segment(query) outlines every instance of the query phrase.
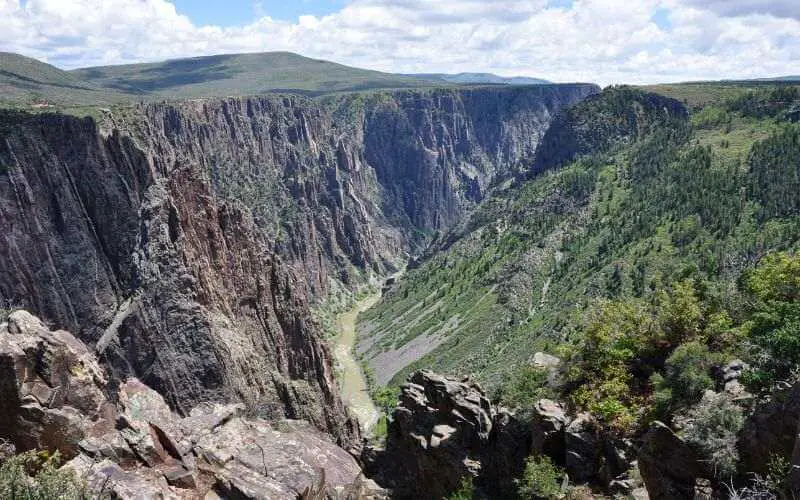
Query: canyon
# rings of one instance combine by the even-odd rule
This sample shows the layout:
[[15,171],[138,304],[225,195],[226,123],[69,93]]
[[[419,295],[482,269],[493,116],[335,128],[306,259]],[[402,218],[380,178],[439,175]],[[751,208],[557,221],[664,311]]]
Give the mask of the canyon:
[[163,397],[172,412],[185,417],[202,403],[242,404],[248,414],[268,421],[303,420],[331,436],[337,445],[357,456],[362,445],[359,425],[341,401],[330,350],[311,308],[337,294],[349,295],[370,280],[393,273],[440,234],[458,222],[495,187],[525,176],[550,121],[563,109],[598,91],[592,84],[519,87],[451,88],[354,93],[311,99],[294,95],[201,99],[95,108],[90,116],[0,110],[0,254],[0,301],[6,309],[31,311],[51,329],[69,331],[88,346],[109,376],[103,390],[111,405],[117,404],[127,381],[134,378]]

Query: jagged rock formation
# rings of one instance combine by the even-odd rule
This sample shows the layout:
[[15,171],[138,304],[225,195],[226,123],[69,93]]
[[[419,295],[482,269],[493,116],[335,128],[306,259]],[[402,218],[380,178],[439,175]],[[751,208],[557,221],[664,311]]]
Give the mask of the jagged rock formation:
[[247,204],[285,258],[302,264],[313,293],[325,293],[329,276],[347,282],[357,279],[360,270],[379,272],[391,269],[401,255],[415,249],[430,233],[451,227],[476,202],[481,200],[491,185],[528,170],[542,135],[560,110],[597,91],[594,85],[556,85],[520,88],[435,89],[361,94],[315,100],[294,96],[274,96],[147,105],[133,110],[132,115],[114,115],[112,125],[136,136],[156,160],[168,165],[179,160],[202,166],[211,179],[215,190],[228,199],[237,199]]
[[627,474],[635,467],[636,445],[607,431],[588,414],[570,415],[560,404],[547,400],[537,401],[528,419],[489,402],[479,385],[468,379],[458,381],[423,369],[414,373],[403,386],[399,404],[394,413],[384,450],[368,448],[364,452],[365,471],[381,484],[391,488],[398,498],[442,498],[457,489],[464,477],[471,477],[482,495],[492,498],[510,498],[516,495],[516,480],[521,477],[527,457],[545,455],[565,470],[571,484],[591,483],[608,492],[628,495],[641,493],[641,484]]
[[111,369],[113,383],[134,375],[162,394],[173,408],[184,413],[201,401],[244,402],[262,416],[305,418],[350,446],[358,441],[357,427],[346,415],[336,391],[329,354],[307,308],[312,297],[323,296],[331,279],[350,283],[362,273],[391,269],[392,259],[412,249],[423,233],[448,227],[494,184],[525,168],[554,113],[596,91],[593,85],[564,85],[517,89],[451,89],[351,95],[319,101],[293,96],[216,99],[113,109],[99,122],[60,115],[1,112],[0,121],[0,252],[7,257],[0,261],[0,303],[30,309],[51,325],[71,330],[95,349]]
[[396,498],[442,498],[457,489],[463,477],[474,477],[478,486],[486,486],[493,497],[502,498],[514,493],[514,480],[521,472],[530,447],[530,430],[507,411],[497,408],[489,402],[480,386],[468,380],[458,381],[427,371],[415,372],[404,387],[390,427],[385,450],[367,456],[366,470],[382,484],[390,486]]
[[303,422],[286,420],[269,424],[265,420],[244,417],[244,406],[207,403],[194,408],[184,419],[173,413],[160,395],[136,379],[129,379],[119,386],[117,405],[104,397],[107,381],[105,373],[83,344],[66,331],[50,331],[36,318],[24,311],[15,311],[0,328],[0,419],[0,438],[8,439],[19,451],[30,449],[58,449],[94,492],[114,495],[118,498],[203,498],[208,493],[228,498],[294,498],[306,491],[326,492],[345,498],[358,492],[368,499],[381,492],[375,485],[363,479],[358,465],[351,455],[331,442],[330,438]]

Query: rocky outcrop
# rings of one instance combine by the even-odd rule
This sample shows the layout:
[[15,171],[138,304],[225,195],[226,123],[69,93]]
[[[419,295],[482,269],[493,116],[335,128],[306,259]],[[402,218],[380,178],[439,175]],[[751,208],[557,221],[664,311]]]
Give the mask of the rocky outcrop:
[[161,396],[136,379],[130,379],[119,386],[116,405],[105,398],[107,378],[95,359],[83,344],[66,331],[50,331],[36,318],[24,311],[15,311],[0,328],[1,412],[0,438],[6,439],[20,451],[31,449],[59,450],[70,461],[66,464],[86,480],[91,491],[121,498],[241,498],[252,499],[293,498],[312,491],[344,498],[361,494],[361,499],[384,495],[373,483],[363,479],[359,466],[349,453],[333,444],[330,437],[301,421],[285,420],[272,422],[245,416],[244,405],[208,403],[193,408],[184,419],[173,413]]
[[532,444],[531,449],[533,453],[551,456],[557,463],[565,463],[566,459],[565,444],[565,430],[570,421],[562,405],[550,400],[544,399],[538,401],[533,408],[532,417]]
[[530,447],[530,430],[517,421],[513,415],[492,405],[478,385],[468,380],[460,381],[449,379],[428,371],[415,372],[403,387],[400,401],[390,427],[385,451],[369,457],[367,471],[375,476],[379,483],[391,487],[398,498],[441,498],[458,488],[463,478],[472,477],[479,488],[483,487],[495,497],[502,498],[514,492],[513,481],[521,472]]
[[757,407],[748,417],[739,435],[737,446],[743,471],[765,475],[769,472],[769,463],[775,455],[792,461],[794,465],[792,475],[793,484],[800,492],[800,482],[796,476],[800,476],[794,468],[800,465],[800,398],[800,384],[796,384],[784,393]]
[[78,454],[78,442],[88,434],[103,434],[114,429],[114,408],[106,399],[103,390],[108,382],[106,376],[86,347],[66,331],[49,331],[38,318],[25,311],[16,311],[10,315],[8,322],[0,325],[0,437],[7,439],[19,450],[36,449],[58,450],[68,459]]
[[572,416],[568,415],[563,406],[556,402],[544,399],[536,402],[531,413],[532,430],[531,435],[531,454],[536,455],[545,455],[564,468],[571,482],[575,484],[590,483],[614,493],[631,493],[635,483],[628,476],[628,472],[635,466],[636,450],[632,442],[617,435],[602,426],[588,412]]
[[442,498],[457,489],[464,478],[472,478],[481,495],[491,498],[511,498],[516,495],[517,485],[529,456],[547,456],[565,471],[570,484],[591,484],[611,493],[630,494],[641,484],[627,474],[635,468],[636,450],[634,444],[605,429],[588,414],[569,415],[559,403],[543,399],[536,403],[529,418],[523,418],[504,408],[490,403],[480,386],[468,379],[460,380],[451,379],[426,370],[413,373],[402,389],[400,400],[389,428],[385,450],[367,449],[362,457],[367,474],[383,485],[391,488],[398,498]]

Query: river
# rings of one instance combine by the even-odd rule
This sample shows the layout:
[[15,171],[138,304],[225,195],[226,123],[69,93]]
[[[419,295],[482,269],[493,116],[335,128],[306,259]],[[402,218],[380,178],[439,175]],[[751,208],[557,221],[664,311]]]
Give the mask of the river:
[[379,292],[358,301],[352,309],[338,316],[337,323],[340,333],[334,340],[334,354],[339,366],[338,380],[342,399],[354,415],[358,418],[363,432],[368,436],[380,417],[379,411],[370,397],[364,375],[359,362],[355,359],[354,350],[357,339],[356,330],[356,321],[359,313],[368,309],[377,303],[382,296]]

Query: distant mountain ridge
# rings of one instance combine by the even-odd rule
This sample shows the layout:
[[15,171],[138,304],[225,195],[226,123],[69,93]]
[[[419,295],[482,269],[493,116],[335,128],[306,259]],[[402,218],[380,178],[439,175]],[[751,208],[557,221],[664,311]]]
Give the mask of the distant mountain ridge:
[[395,74],[357,68],[287,52],[272,52],[216,55],[169,60],[160,62],[92,67],[70,70],[64,70],[36,59],[13,53],[0,52],[0,104],[15,106],[66,106],[109,105],[114,103],[147,100],[244,96],[276,92],[296,93],[311,96],[333,93],[380,89],[395,89],[460,85],[531,85],[550,84],[547,80],[525,77],[504,77],[487,73],[431,74]]
[[453,74],[435,73],[427,73],[411,74],[407,75],[425,80],[434,80],[457,84],[496,84],[519,85],[534,85],[549,84],[553,82],[543,79],[521,76],[505,77],[489,73],[475,73],[468,72],[464,73]]
[[434,84],[413,77],[351,67],[323,60],[309,58],[289,52],[267,52],[263,53],[218,55],[169,60],[164,62],[95,67],[75,70],[70,73],[93,84],[131,94],[154,94],[166,97],[210,97],[251,95],[277,91],[289,91],[312,94],[380,88],[403,88]]
[[442,86],[443,81],[428,81],[419,78],[351,67],[327,61],[309,58],[288,52],[218,55],[179,59],[161,62],[84,68],[66,71],[36,59],[13,53],[0,52],[0,104],[43,106],[49,104],[72,106],[98,105],[145,100],[241,96],[262,94],[272,92],[286,92],[315,95],[337,92],[377,89],[392,89]]
[[800,81],[800,75],[786,75],[788,76],[783,76],[768,78],[761,78],[756,81],[762,81],[781,82],[785,81],[786,82],[793,82]]

